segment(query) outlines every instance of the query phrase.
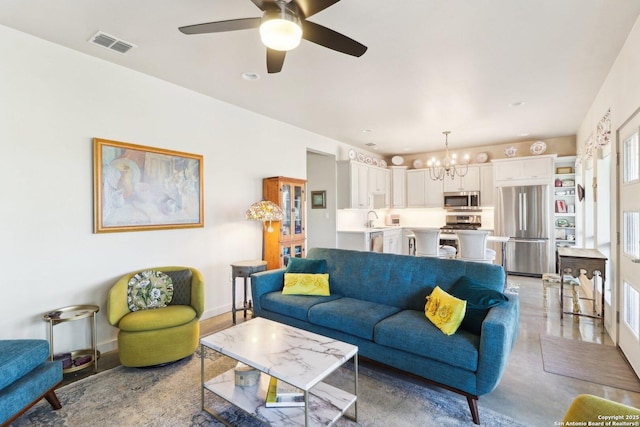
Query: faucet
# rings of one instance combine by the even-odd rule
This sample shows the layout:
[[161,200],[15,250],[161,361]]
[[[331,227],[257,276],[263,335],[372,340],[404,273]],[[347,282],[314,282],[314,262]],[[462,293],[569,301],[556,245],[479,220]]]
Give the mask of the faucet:
[[372,228],[374,223],[374,220],[370,220],[369,217],[372,212],[377,220],[379,218],[376,212],[372,210],[370,210],[367,214],[367,220],[366,224],[365,224],[367,228]]

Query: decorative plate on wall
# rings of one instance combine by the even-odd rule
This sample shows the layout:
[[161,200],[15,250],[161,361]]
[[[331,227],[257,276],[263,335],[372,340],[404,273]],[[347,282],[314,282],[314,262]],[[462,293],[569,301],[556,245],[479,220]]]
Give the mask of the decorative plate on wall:
[[403,164],[404,162],[404,161],[403,157],[402,157],[398,155],[392,157],[391,161],[394,165],[399,166]]
[[480,152],[476,154],[475,159],[477,163],[485,163],[488,159],[488,154],[485,152]]
[[543,141],[536,141],[531,145],[530,150],[531,154],[535,155],[539,155],[543,154],[546,150],[547,147],[545,142]]
[[505,148],[504,153],[506,157],[510,158],[516,156],[517,152],[517,148],[513,146],[508,146],[510,147]]
[[353,149],[349,149],[348,154],[348,158],[352,160],[355,160],[357,156],[357,154],[355,150]]
[[423,163],[422,160],[418,159],[417,159],[413,161],[413,166],[415,169],[419,169],[423,167]]

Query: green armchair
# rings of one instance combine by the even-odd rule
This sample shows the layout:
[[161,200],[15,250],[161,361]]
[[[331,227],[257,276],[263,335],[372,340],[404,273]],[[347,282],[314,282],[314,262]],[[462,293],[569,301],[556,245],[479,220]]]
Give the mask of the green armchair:
[[586,425],[590,422],[599,423],[605,423],[602,425],[612,425],[606,423],[609,421],[617,421],[624,425],[624,422],[637,423],[640,419],[640,409],[639,409],[600,397],[586,394],[581,394],[576,397],[565,414],[562,425]]
[[[202,274],[194,268],[174,266],[145,269],[129,273],[118,280],[108,293],[107,308],[106,314],[110,324],[119,328],[118,338],[119,356],[122,365],[132,367],[141,367],[165,364],[178,360],[193,354],[197,348],[199,340],[199,321],[204,311],[204,282]],[[133,311],[129,310],[128,291],[129,281],[137,274],[148,270],[160,271],[171,276],[178,277],[174,282],[174,299],[165,307]]]

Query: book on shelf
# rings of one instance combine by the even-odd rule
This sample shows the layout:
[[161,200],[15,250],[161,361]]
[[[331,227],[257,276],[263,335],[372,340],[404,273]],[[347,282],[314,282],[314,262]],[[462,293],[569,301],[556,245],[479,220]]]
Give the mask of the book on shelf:
[[304,394],[301,390],[282,381],[278,381],[275,377],[271,377],[269,383],[266,400],[266,407],[287,407],[304,406]]

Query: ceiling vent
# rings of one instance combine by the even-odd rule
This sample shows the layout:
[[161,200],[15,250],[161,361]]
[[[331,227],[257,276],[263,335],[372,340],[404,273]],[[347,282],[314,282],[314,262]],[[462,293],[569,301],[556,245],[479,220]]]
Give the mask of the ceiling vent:
[[97,45],[116,52],[123,54],[127,53],[132,48],[136,47],[134,44],[124,41],[105,33],[100,31],[99,31],[90,38],[89,42],[93,44]]
[[365,143],[365,146],[369,147],[373,147],[377,146],[377,144],[369,142],[370,143]]

